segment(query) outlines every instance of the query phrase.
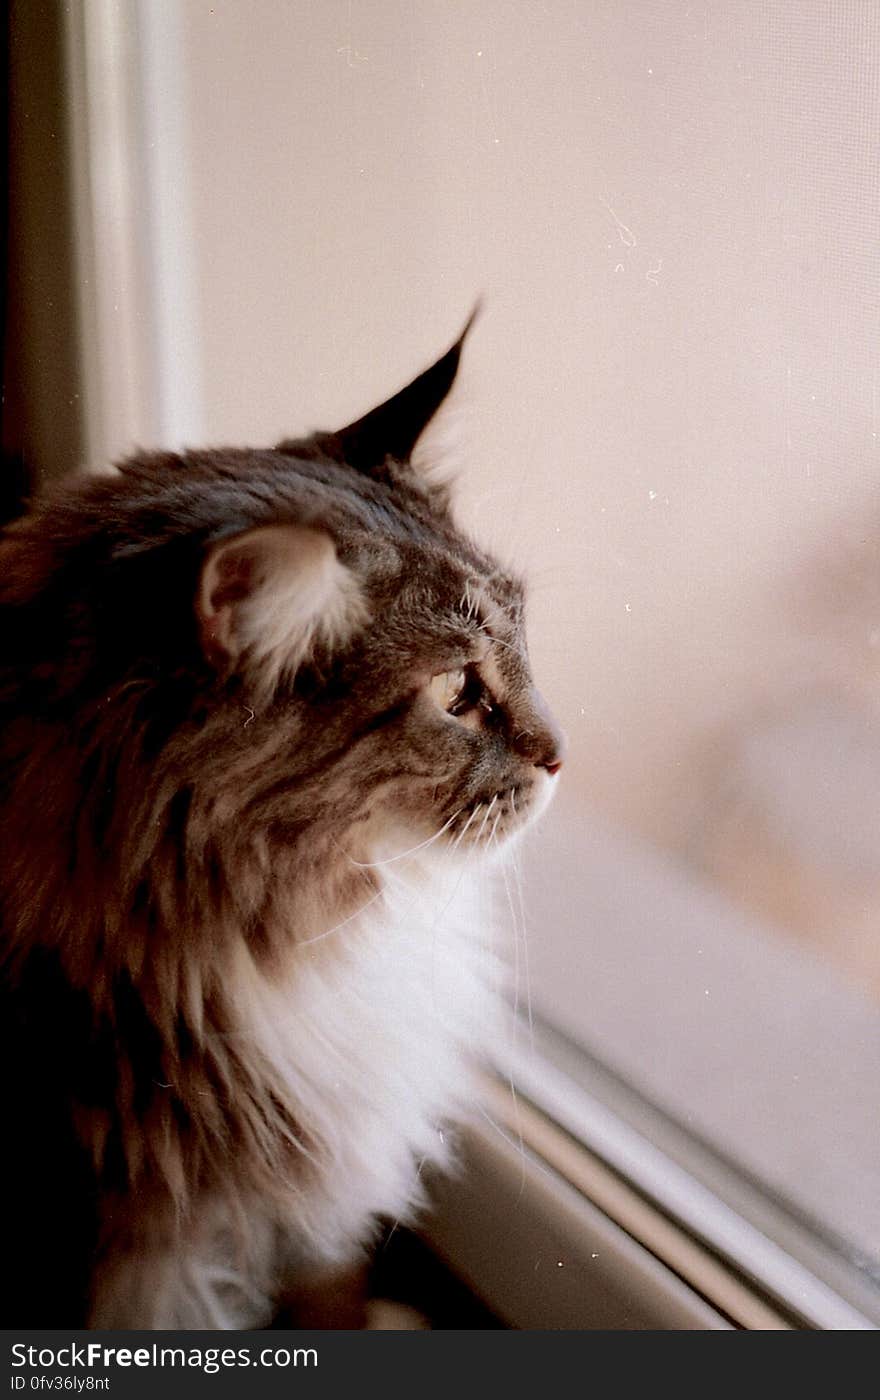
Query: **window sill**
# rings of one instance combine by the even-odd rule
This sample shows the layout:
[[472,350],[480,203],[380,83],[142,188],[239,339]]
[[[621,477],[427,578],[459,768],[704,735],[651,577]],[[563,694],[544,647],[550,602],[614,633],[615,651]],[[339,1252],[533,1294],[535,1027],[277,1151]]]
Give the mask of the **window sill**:
[[427,1242],[507,1324],[524,1329],[703,1330],[875,1329],[875,1316],[853,1304],[545,1058],[536,1054],[519,1074],[517,1095],[501,1079],[486,1079],[486,1116],[466,1129],[462,1144],[463,1175],[432,1183],[436,1210],[422,1231]]

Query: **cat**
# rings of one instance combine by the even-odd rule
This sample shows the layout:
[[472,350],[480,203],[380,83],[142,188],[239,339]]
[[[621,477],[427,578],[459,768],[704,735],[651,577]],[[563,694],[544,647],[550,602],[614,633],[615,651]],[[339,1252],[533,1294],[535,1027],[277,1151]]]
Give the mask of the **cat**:
[[413,465],[413,449],[456,379],[466,329],[449,351],[392,398],[347,427],[265,449],[138,453],[111,475],[81,475],[57,488],[8,529],[0,544],[0,916],[3,982],[5,1325],[149,1328],[265,1327],[310,1280],[356,1263],[383,1218],[407,1219],[420,1202],[419,1167],[447,1160],[445,1125],[470,1102],[469,1065],[497,1035],[503,999],[489,916],[463,900],[472,867],[514,839],[551,799],[564,742],[530,675],[523,630],[523,584],[467,539],[452,520],[449,486]]

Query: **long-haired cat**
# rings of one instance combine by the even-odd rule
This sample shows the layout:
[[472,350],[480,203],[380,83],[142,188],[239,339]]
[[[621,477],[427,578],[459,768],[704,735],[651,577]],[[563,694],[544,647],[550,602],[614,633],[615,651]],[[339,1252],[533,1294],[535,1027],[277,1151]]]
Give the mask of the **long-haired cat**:
[[487,911],[463,912],[461,894],[471,864],[518,832],[548,801],[561,760],[560,737],[533,684],[524,648],[522,587],[455,527],[446,489],[412,467],[413,446],[454,383],[463,338],[391,400],[344,429],[267,449],[138,454],[111,476],[81,476],[36,505],[0,542],[0,892],[4,1122],[5,1326],[262,1327],[314,1272],[356,1260],[381,1217],[404,1218],[417,1200],[419,1164],[444,1160],[443,1122],[468,1100],[467,1063],[487,1046],[498,1020],[498,980]]

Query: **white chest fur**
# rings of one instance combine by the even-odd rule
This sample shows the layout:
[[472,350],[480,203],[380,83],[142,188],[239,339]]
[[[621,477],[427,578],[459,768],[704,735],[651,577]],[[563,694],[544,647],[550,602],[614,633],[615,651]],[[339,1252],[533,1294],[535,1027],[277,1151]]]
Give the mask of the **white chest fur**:
[[432,864],[385,873],[383,894],[347,925],[297,949],[288,985],[268,984],[252,970],[244,971],[235,993],[242,1020],[282,1083],[309,1140],[319,1143],[320,1165],[288,1224],[299,1248],[324,1260],[344,1259],[366,1237],[377,1214],[404,1219],[418,1196],[418,1168],[422,1162],[441,1162],[446,1156],[444,1124],[470,1102],[469,1063],[490,1049],[500,1026],[500,969],[492,951],[492,922],[487,889],[462,878],[461,870]]

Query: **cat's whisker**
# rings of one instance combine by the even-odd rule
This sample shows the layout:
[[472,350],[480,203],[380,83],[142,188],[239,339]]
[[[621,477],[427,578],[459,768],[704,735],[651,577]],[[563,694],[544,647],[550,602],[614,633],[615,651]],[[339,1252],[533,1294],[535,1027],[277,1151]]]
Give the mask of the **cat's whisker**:
[[[454,902],[465,877],[469,872],[477,850],[476,843],[472,843],[467,850],[451,892],[434,919],[430,927],[431,949],[431,994],[433,1007],[437,1010],[436,984],[436,957],[437,931],[450,907]],[[455,851],[467,827],[482,805],[478,804],[453,848]]]
[[466,833],[477,813],[481,808],[483,804],[478,804],[473,810],[463,828],[456,838],[451,848],[454,853],[461,844]]
[[[518,1058],[517,1036],[519,1025],[519,1007],[521,972],[520,937],[523,943],[529,1023],[531,1030],[531,999],[526,947],[526,933],[524,919],[520,921],[505,863],[501,863],[501,871],[512,924],[514,972],[514,994],[512,1016],[509,1022],[508,1049],[508,1070],[507,1079],[510,1092],[521,1163],[520,1195],[525,1188],[525,1155],[522,1135],[519,1103],[515,1085],[514,1074]],[[490,849],[494,843],[503,813],[498,811],[487,844]],[[517,811],[512,789],[510,794],[512,810]],[[512,862],[516,871],[515,859],[511,852]]]
[[349,856],[350,863],[360,869],[372,869],[386,866],[404,859],[432,845],[454,822],[464,809],[460,808],[452,815],[442,827],[429,838],[405,851],[390,857],[373,862],[360,862]]
[[525,1155],[519,1102],[516,1089],[514,1076],[518,1058],[518,1044],[520,980],[520,942],[516,915],[506,868],[502,864],[502,872],[505,890],[511,914],[514,951],[514,993],[513,1014],[510,1021],[509,1065],[507,1079],[510,1092],[518,1143],[521,1164],[520,1197],[525,1189],[526,1176]]
[[[403,1217],[399,1216],[394,1222],[391,1228],[386,1235],[382,1246],[381,1253],[384,1254],[390,1244],[392,1238],[402,1224]],[[419,1160],[415,1169],[415,1176],[417,1180],[421,1178],[421,1174],[427,1158],[424,1154]]]
[[472,864],[476,850],[476,845],[472,843],[467,850],[461,869],[458,873],[453,889],[432,926],[432,934],[436,929],[437,924],[453,902],[463,879]]
[[475,606],[470,594],[470,580],[466,579],[464,592],[462,602],[466,620],[471,622],[473,615]]
[[[518,849],[514,847],[511,851],[511,864],[513,871],[516,897],[519,913],[523,952],[527,1015],[529,1033],[530,1051],[534,1056],[534,1031],[531,990],[528,933],[528,923],[526,915],[522,873]],[[516,806],[515,790],[511,789],[510,798],[512,811],[517,819],[521,815]]]
[[[346,849],[331,833],[329,836],[330,843],[350,865],[357,867],[357,864]],[[367,888],[371,890],[375,889],[375,884],[365,872],[365,867],[361,867],[358,871],[359,878],[363,881]]]
[[501,868],[504,887],[512,923],[514,958],[514,1002],[513,1006],[515,1027],[519,1009],[520,981],[520,951],[519,926],[507,871],[505,863]]
[[529,1032],[530,1051],[534,1056],[534,1031],[531,989],[527,919],[526,914],[522,875],[518,852],[514,849],[511,853],[511,864],[513,871],[516,896],[519,909],[523,954],[523,965],[525,984],[527,1017]]
[[372,897],[350,915],[325,932],[307,939],[299,940],[297,946],[301,947],[310,945],[328,938],[356,919],[368,908],[382,896],[383,892],[381,889],[375,892]]
[[480,1113],[493,1130],[497,1132],[504,1142],[516,1151],[521,1163],[521,1178],[518,1199],[522,1196],[526,1181],[526,1168],[525,1149],[521,1126],[521,1118],[518,1098],[512,1076],[508,1076],[508,1082],[514,1107],[514,1121],[516,1126],[517,1140],[512,1139],[504,1129],[488,1112],[482,1105],[478,1106]]
[[479,844],[482,839],[485,828],[494,806],[498,799],[497,792],[488,805],[487,809],[479,830],[475,839],[475,844]]
[[483,623],[479,625],[479,630],[488,637],[492,646],[497,646],[508,650],[518,655],[518,648],[510,643],[504,641],[491,633],[487,624]]

